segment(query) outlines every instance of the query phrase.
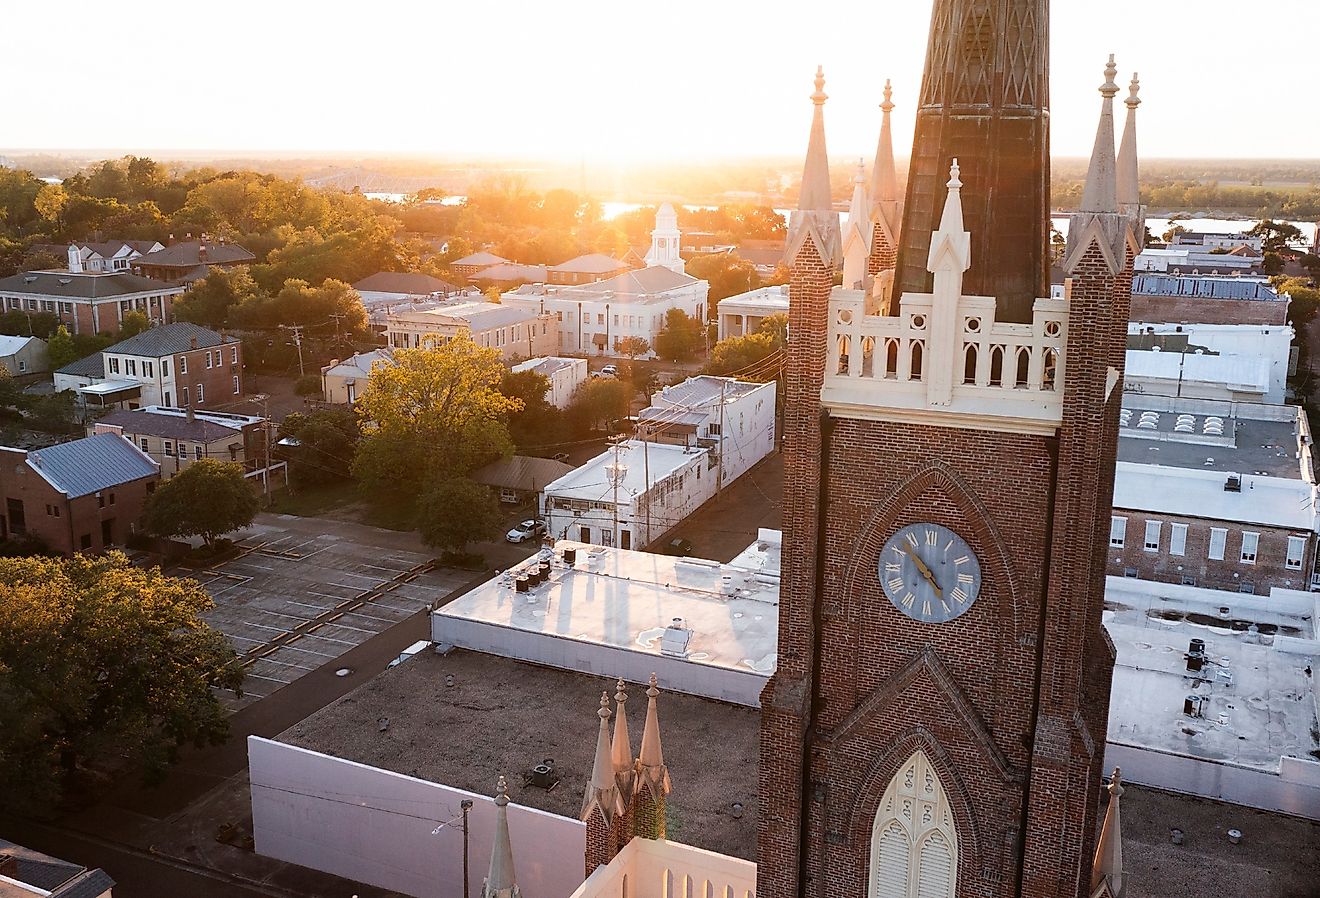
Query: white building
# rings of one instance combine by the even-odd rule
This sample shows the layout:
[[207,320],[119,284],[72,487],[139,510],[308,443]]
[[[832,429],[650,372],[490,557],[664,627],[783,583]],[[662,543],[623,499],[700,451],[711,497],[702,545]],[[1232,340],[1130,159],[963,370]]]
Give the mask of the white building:
[[714,494],[717,480],[714,456],[705,449],[630,440],[620,442],[577,469],[544,487],[541,512],[550,537],[625,549],[644,549],[690,514]]
[[387,347],[365,352],[359,352],[344,360],[332,360],[331,364],[321,369],[322,383],[322,394],[324,401],[336,404],[353,404],[365,390],[373,367],[377,364],[393,364],[393,354]]
[[391,309],[399,306],[452,297],[464,293],[463,289],[447,282],[421,273],[382,272],[368,276],[352,285],[361,298],[371,324],[377,327],[384,327],[386,316]]
[[550,382],[546,394],[546,400],[551,404],[561,409],[566,408],[570,402],[574,393],[589,377],[587,361],[583,359],[552,357],[530,359],[513,366],[512,371],[516,373],[532,371],[545,377]]
[[764,287],[720,300],[717,304],[718,340],[749,335],[757,332],[763,322],[772,316],[788,316],[788,285]]
[[665,387],[653,394],[651,406],[639,413],[641,428],[648,438],[658,442],[709,449],[715,455],[717,489],[728,485],[773,451],[775,446],[776,382],[752,383],[729,378],[702,375],[690,378],[680,384]]
[[460,296],[452,299],[422,305],[397,308],[387,313],[385,323],[388,345],[395,349],[410,349],[426,345],[428,336],[444,342],[466,332],[479,347],[498,349],[505,360],[543,356],[553,352],[559,342],[556,335],[558,325],[555,316],[536,307],[505,303],[494,303],[473,297]]
[[40,338],[29,336],[0,335],[0,363],[11,376],[19,376],[45,372],[49,370],[47,342]]
[[1195,247],[1172,246],[1164,249],[1145,249],[1134,260],[1134,271],[1138,273],[1147,272],[1162,272],[1210,275],[1215,274],[1226,275],[1236,273],[1248,275],[1259,271],[1262,259],[1258,256],[1215,253]]
[[1131,322],[1129,329],[1125,391],[1163,396],[1272,403],[1281,404],[1285,401],[1294,332],[1292,325],[1208,324],[1153,324]]

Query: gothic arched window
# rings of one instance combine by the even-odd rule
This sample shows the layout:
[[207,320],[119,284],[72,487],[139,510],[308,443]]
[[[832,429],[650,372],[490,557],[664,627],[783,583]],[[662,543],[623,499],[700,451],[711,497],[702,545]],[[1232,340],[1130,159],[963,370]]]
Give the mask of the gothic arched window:
[[944,789],[927,756],[918,750],[900,769],[884,793],[873,825],[867,898],[954,898],[957,880],[958,850],[953,814]]

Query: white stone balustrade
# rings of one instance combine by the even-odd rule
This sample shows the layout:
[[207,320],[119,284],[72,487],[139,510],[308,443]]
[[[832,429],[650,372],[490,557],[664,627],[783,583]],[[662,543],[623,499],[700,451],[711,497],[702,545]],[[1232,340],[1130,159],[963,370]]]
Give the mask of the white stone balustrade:
[[897,317],[866,316],[863,291],[834,288],[829,307],[830,323],[822,401],[837,416],[1049,433],[1060,425],[1068,322],[1067,299],[1037,299],[1031,324],[996,322],[994,298],[906,293],[901,300]]
[[756,863],[668,841],[633,838],[610,863],[598,868],[569,898],[755,898],[756,880]]

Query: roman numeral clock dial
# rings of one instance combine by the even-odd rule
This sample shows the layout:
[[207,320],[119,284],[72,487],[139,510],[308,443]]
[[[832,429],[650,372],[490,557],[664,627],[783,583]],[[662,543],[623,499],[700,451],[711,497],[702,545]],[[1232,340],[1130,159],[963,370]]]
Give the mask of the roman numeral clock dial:
[[886,596],[898,610],[914,620],[935,624],[954,620],[969,610],[979,595],[981,584],[981,571],[978,559],[965,540],[946,527],[929,523],[917,523],[900,529],[884,545],[879,558],[879,577]]

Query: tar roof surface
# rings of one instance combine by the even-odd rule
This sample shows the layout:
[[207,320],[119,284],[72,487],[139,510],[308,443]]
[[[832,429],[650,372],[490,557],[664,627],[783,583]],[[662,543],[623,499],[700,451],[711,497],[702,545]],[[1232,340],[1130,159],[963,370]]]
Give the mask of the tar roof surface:
[[146,435],[208,443],[228,437],[238,437],[236,428],[211,421],[195,418],[191,421],[182,415],[153,413],[143,409],[129,411],[118,410],[98,419],[97,423],[122,427],[125,433]]
[[[514,802],[576,819],[595,752],[600,692],[615,690],[611,680],[456,649],[444,657],[427,651],[386,672],[281,734],[280,741],[484,794],[499,774],[508,775]],[[759,715],[754,709],[663,691],[658,704],[664,753],[675,789],[669,798],[669,836],[679,842],[754,860],[757,805],[757,762]],[[523,785],[522,773],[546,758],[553,758],[562,781],[551,792]],[[639,750],[646,705],[641,687],[632,684],[626,709],[634,754]],[[745,816],[735,820],[729,811],[733,802],[744,804]],[[389,729],[381,734],[377,720],[389,717]],[[455,686],[445,687],[447,673],[455,676]]]
[[[148,254],[135,261],[139,264],[190,268],[203,264],[221,264],[253,261],[256,257],[252,252],[237,244],[194,241],[185,241],[170,245],[156,252]],[[206,249],[206,259],[202,258],[201,250],[204,245]]]
[[[1141,416],[1141,409],[1134,409],[1128,426],[1121,428],[1118,444],[1118,461],[1242,474],[1262,472],[1270,476],[1300,479],[1301,466],[1296,456],[1297,439],[1296,424],[1290,422],[1224,418],[1224,438],[1216,441],[1203,435],[1205,415],[1195,415],[1193,425],[1196,433],[1187,434],[1188,440],[1142,438],[1136,428]],[[1177,412],[1164,412],[1159,415],[1157,434],[1172,434],[1178,417]]]

